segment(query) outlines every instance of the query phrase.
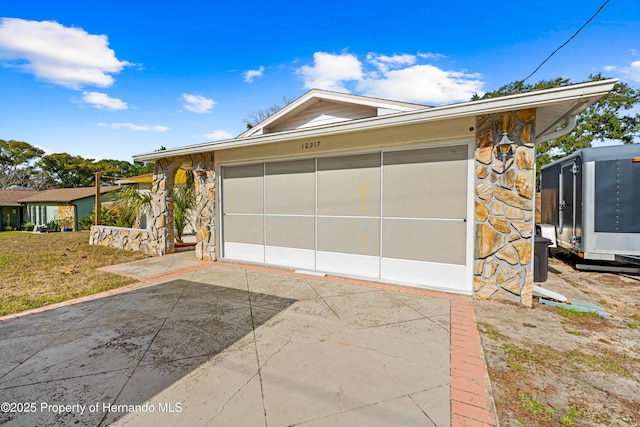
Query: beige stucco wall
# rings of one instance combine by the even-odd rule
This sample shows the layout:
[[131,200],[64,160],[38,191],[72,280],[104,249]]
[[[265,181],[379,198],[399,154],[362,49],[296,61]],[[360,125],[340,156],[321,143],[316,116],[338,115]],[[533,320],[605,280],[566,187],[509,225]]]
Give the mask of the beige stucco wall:
[[416,144],[434,142],[444,143],[455,140],[466,140],[473,141],[475,137],[474,129],[475,125],[475,118],[466,118],[407,125],[399,125],[389,128],[373,128],[365,130],[337,135],[328,135],[317,138],[305,138],[289,141],[225,149],[216,151],[216,166],[223,164],[293,158],[350,152],[364,152],[379,149],[399,148]]

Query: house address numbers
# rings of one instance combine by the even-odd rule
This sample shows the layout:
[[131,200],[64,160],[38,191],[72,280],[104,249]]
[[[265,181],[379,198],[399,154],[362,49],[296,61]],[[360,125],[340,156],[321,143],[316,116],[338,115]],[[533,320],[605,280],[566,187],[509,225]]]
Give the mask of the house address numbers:
[[301,143],[301,149],[304,150],[315,149],[320,147],[320,141],[316,141],[312,142],[307,142]]

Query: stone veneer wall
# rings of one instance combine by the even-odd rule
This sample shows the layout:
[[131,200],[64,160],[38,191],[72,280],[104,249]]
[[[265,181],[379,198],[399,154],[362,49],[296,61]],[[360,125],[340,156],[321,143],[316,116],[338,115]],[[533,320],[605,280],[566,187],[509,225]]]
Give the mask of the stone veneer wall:
[[[491,298],[513,300],[528,306],[532,306],[533,268],[535,169],[535,151],[534,136],[535,108],[517,111],[478,116],[476,120],[475,185],[475,211],[474,294],[476,298],[483,299]],[[497,156],[495,144],[501,140],[505,132],[511,141],[514,154],[503,163]]]
[[175,252],[173,205],[173,191],[175,174],[180,167],[181,163],[180,159],[172,158],[167,159],[160,159],[155,162],[152,185],[151,216],[149,223],[149,227],[151,236],[151,252],[157,255],[165,255]]
[[65,227],[72,228],[75,232],[75,225],[76,221],[75,214],[75,209],[74,205],[70,205],[66,203],[58,203],[58,216],[57,220],[61,228]]
[[197,259],[216,261],[215,246],[215,184],[216,180],[215,167],[213,153],[206,153],[190,157],[194,171],[198,166],[206,171],[203,175],[194,174],[195,181],[196,201],[195,216],[196,252]]
[[140,251],[146,253],[154,253],[151,249],[150,231],[145,229],[140,229],[124,228],[108,226],[92,226],[90,233],[90,245],[99,245],[129,250]]
[[193,170],[200,169],[205,171],[201,174],[194,174],[196,201],[195,213],[196,257],[205,260],[215,260],[215,228],[214,224],[215,216],[215,167],[213,153],[205,153],[173,158],[161,159],[155,163],[152,188],[152,209],[150,223],[151,237],[151,251],[159,256],[175,252],[174,237],[173,199],[174,178],[177,170],[183,168]]
[[152,186],[151,217],[149,221],[149,229],[133,229],[103,226],[95,226],[91,228],[90,244],[100,245],[126,249],[137,250],[156,255],[165,255],[175,252],[175,229],[173,211],[174,207],[173,202],[174,179],[178,169],[182,168],[193,170],[199,169],[204,171],[194,176],[196,197],[195,215],[196,257],[205,260],[216,260],[215,249],[215,167],[213,153],[205,153],[192,155],[161,159],[155,163]]

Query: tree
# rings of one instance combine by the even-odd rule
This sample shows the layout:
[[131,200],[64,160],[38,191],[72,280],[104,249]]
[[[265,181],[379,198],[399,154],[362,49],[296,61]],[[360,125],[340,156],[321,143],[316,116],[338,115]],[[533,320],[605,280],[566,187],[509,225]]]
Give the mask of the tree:
[[264,109],[258,109],[251,112],[243,119],[243,123],[245,124],[247,129],[251,129],[251,128],[265,120],[289,104],[294,101],[294,98],[289,98],[283,95],[282,100],[282,105],[277,103],[276,103],[271,106]]
[[37,164],[56,186],[62,188],[85,187],[94,185],[96,168],[93,159],[86,159],[80,156],[73,156],[67,153],[58,153],[44,156]]
[[105,184],[112,184],[114,181],[130,176],[130,172],[133,165],[127,161],[108,159],[105,159],[94,162],[94,172],[99,172],[104,179],[102,182]]
[[[11,140],[0,140],[0,188],[7,188],[14,185],[30,188],[36,190],[41,190],[53,187],[72,187],[93,186],[95,182],[95,172],[100,172],[103,178],[102,183],[106,185],[112,184],[119,179],[153,172],[154,164],[135,161],[132,163],[121,160],[107,159],[96,161],[78,156],[74,156],[67,153],[59,153],[48,155],[41,149],[26,142]],[[164,146],[159,150],[167,150]]]
[[31,178],[38,175],[38,171],[33,167],[32,163],[44,155],[44,151],[25,142],[13,140],[6,141],[0,139],[0,188],[7,188],[13,185],[34,188],[30,183]]
[[558,77],[552,80],[542,80],[534,84],[526,84],[521,80],[504,85],[495,91],[487,92],[482,96],[475,94],[473,95],[471,100],[475,101],[483,99],[487,99],[509,95],[520,93],[529,92],[535,90],[547,89],[556,87],[565,86],[570,84],[570,80],[565,78]]
[[41,157],[45,152],[41,149],[31,145],[26,142],[13,140],[6,141],[4,140],[0,140],[0,163],[5,164],[10,164],[18,166],[27,164],[33,160]]
[[95,186],[95,173],[99,171],[102,177],[102,184],[108,185],[113,184],[116,180],[135,175],[137,171],[132,164],[126,161],[109,159],[98,160],[97,162],[92,159],[87,159],[80,156],[73,156],[67,153],[57,153],[42,157],[36,164],[49,179],[53,182],[55,186],[63,188]]
[[147,163],[138,161],[134,161],[130,168],[129,167],[124,176],[129,177],[136,176],[154,172],[154,162]]
[[[575,129],[569,134],[540,144],[537,148],[536,157],[538,172],[542,166],[580,149],[591,147],[594,141],[619,141],[625,144],[636,142],[640,136],[640,114],[633,114],[629,111],[640,103],[640,90],[634,89],[624,82],[617,82],[611,92],[589,107],[577,116]],[[475,94],[472,100],[485,99],[536,90],[569,85],[571,80],[564,78],[557,78],[552,80],[543,80],[534,84],[526,84],[522,81],[513,82],[501,87],[495,91],[485,93],[481,98]],[[600,74],[589,76],[590,81],[598,81],[607,79]]]

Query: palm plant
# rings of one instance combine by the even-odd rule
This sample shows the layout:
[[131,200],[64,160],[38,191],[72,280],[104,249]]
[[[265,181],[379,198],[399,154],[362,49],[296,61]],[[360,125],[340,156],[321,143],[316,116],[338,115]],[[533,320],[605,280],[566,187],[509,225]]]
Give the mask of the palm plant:
[[[129,227],[139,226],[140,222],[140,217],[150,213],[152,208],[152,194],[148,191],[141,191],[133,186],[127,186],[114,191],[117,199],[116,206],[118,213],[118,226]],[[192,223],[191,213],[195,207],[196,202],[193,173],[188,173],[186,185],[178,185],[174,187],[173,198],[173,203],[174,207],[173,211],[175,228],[177,241],[182,243],[182,236],[185,228]]]
[[118,200],[116,204],[118,209],[120,222],[124,227],[138,227],[140,223],[140,217],[151,212],[151,206],[152,196],[150,192],[146,191],[141,191],[133,186],[126,186],[115,191]]
[[185,228],[192,223],[191,212],[195,207],[196,201],[194,188],[188,185],[175,186],[173,197],[174,210],[173,212],[175,228],[176,228],[176,238],[178,242],[182,242],[182,236]]

